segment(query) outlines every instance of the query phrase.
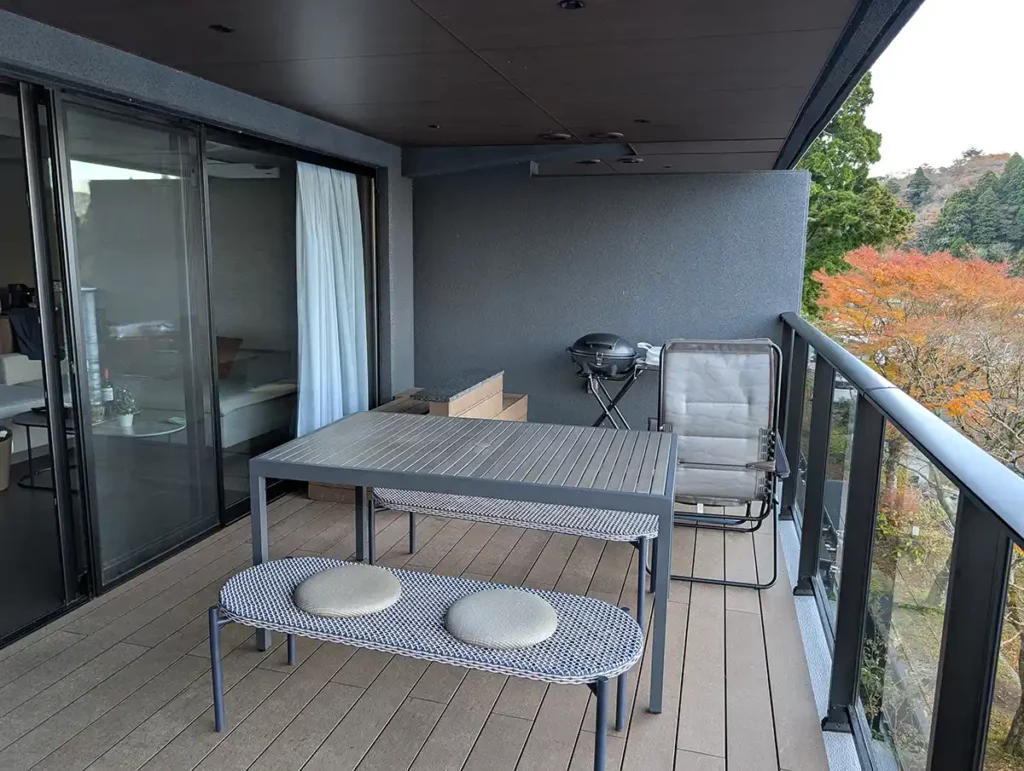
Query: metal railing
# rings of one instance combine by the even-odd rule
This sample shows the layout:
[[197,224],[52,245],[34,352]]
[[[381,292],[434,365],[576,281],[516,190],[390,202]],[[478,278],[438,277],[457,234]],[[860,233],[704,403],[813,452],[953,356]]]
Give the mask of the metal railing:
[[[1024,546],[1024,479],[1015,473],[798,315],[785,312],[783,349],[785,372],[782,422],[788,458],[806,458],[803,474],[806,487],[800,513],[802,519],[797,594],[821,594],[820,567],[826,476],[836,374],[841,375],[857,393],[847,477],[841,576],[833,623],[825,625],[832,636],[833,658],[827,712],[822,722],[825,730],[852,731],[865,764],[874,768],[871,737],[859,699],[865,639],[870,621],[872,551],[876,540],[887,422],[944,475],[959,493],[952,542],[933,701],[925,755],[929,771],[965,771],[983,768],[999,653],[1013,544]],[[801,452],[801,434],[807,430],[804,412],[810,350],[816,355],[805,453]],[[793,474],[783,490],[783,512],[796,509],[799,474]]]

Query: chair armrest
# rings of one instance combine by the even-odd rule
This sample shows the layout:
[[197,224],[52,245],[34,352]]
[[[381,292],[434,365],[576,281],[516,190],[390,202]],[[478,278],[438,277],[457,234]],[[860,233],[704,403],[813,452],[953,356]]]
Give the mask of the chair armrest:
[[781,479],[785,479],[789,477],[791,473],[791,469],[782,440],[777,430],[775,433],[775,475]]

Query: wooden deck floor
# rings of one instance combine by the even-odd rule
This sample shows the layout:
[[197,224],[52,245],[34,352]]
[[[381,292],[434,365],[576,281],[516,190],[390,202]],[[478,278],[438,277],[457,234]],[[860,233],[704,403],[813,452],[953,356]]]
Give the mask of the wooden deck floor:
[[[249,527],[246,518],[0,652],[0,770],[73,771],[293,771],[421,771],[580,770],[591,768],[593,742],[590,694],[584,687],[554,686],[300,640],[300,666],[286,667],[281,634],[267,653],[256,652],[248,628],[230,624],[223,632],[229,733],[213,732],[205,610],[216,601],[221,583],[250,562]],[[822,771],[827,765],[787,580],[764,592],[672,583],[665,713],[647,714],[648,673],[645,662],[632,673],[629,730],[609,737],[609,768],[637,771]],[[633,607],[636,555],[631,546],[453,520],[423,519],[417,554],[405,554],[406,517],[384,512],[378,519],[378,548],[384,564],[586,594]],[[355,546],[349,507],[287,496],[271,505],[271,553],[349,556]],[[758,538],[676,528],[675,571],[684,573],[693,565],[710,575],[750,576],[770,570],[770,534]]]

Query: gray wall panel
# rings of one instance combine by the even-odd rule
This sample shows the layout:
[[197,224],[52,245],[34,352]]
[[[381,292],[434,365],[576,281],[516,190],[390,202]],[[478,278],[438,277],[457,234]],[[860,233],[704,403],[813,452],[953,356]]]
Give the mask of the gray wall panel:
[[[424,179],[414,182],[416,385],[429,386],[452,372],[476,366],[506,370],[506,391],[529,393],[531,421],[591,423],[600,410],[582,388],[564,348],[586,332],[611,331],[632,340],[657,343],[671,337],[728,338],[780,335],[779,312],[799,309],[809,180],[804,172],[543,178],[530,178],[526,166]],[[626,400],[627,416],[636,428],[656,410],[656,375],[648,372]]]

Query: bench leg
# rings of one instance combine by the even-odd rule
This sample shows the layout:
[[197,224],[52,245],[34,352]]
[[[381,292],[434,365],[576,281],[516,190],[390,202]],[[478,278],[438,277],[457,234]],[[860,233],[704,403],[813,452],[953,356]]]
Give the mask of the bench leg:
[[604,771],[607,751],[607,718],[608,682],[606,678],[602,678],[595,683],[596,707],[594,771]]
[[409,553],[412,554],[416,551],[416,528],[415,515],[412,511],[408,513],[409,521]]
[[615,731],[623,731],[625,726],[627,703],[627,683],[628,673],[624,672],[617,677]]
[[655,579],[657,571],[657,538],[652,538],[650,542],[652,548],[650,549],[651,555],[650,583],[649,590],[651,594],[655,594]]
[[223,692],[223,677],[221,657],[220,630],[222,625],[218,606],[209,608],[209,634],[213,693],[215,717],[215,728],[217,732],[223,732],[225,725],[225,714]]
[[287,651],[288,665],[293,666],[297,663],[297,639],[295,635],[289,634],[287,637]]
[[646,588],[646,577],[649,539],[645,538],[640,538],[638,542],[638,565],[639,563],[637,578],[637,614],[636,619],[641,631],[644,631],[645,602]]

